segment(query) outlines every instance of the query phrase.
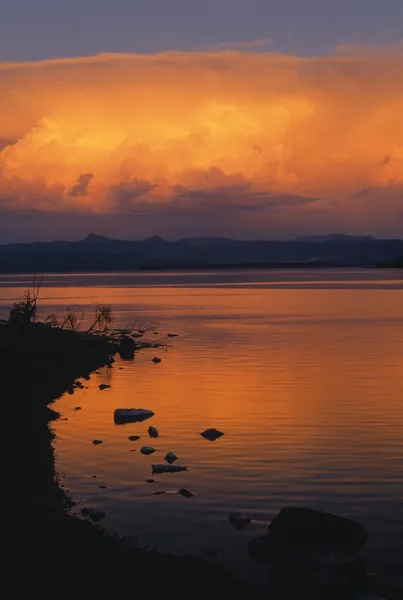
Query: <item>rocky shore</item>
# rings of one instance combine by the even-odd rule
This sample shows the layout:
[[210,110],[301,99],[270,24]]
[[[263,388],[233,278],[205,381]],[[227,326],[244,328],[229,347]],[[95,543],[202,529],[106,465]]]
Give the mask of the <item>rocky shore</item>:
[[271,598],[275,600],[294,600],[305,597],[304,586],[311,600],[398,600],[403,597],[402,585],[367,573],[359,558],[360,547],[366,543],[367,535],[359,526],[337,517],[304,509],[284,509],[270,524],[267,537],[252,539],[249,545],[249,557],[266,565],[268,577],[275,586],[270,596],[253,587],[235,580],[237,575],[195,557],[177,557],[137,548],[131,540],[108,534],[100,527],[70,514],[71,501],[61,486],[55,471],[50,422],[60,416],[48,406],[68,390],[73,391],[75,380],[89,377],[93,371],[112,363],[117,352],[134,352],[133,344],[105,335],[75,332],[35,322],[23,327],[3,320],[0,324],[0,392],[2,400],[1,436],[6,450],[3,461],[2,534],[3,565],[12,572],[35,572],[36,577],[62,576],[61,581],[84,578],[95,586],[106,579],[115,581],[115,588],[129,581],[146,591],[149,597],[169,596],[186,597],[198,596]]
[[75,379],[89,376],[95,370],[108,364],[118,349],[117,343],[105,336],[78,333],[34,323],[27,328],[17,328],[3,321],[0,325],[0,392],[2,400],[1,435],[5,447],[2,502],[2,556],[6,558],[2,565],[13,572],[35,571],[35,576],[44,577],[61,575],[63,579],[86,578],[95,583],[104,579],[116,579],[116,583],[130,579],[135,584],[148,584],[152,590],[151,598],[160,593],[186,595],[191,590],[206,594],[244,594],[252,592],[255,598],[261,597],[258,591],[235,581],[231,574],[198,558],[170,556],[135,548],[130,541],[106,533],[102,528],[69,514],[70,500],[61,487],[55,472],[51,432],[48,424],[59,415],[48,406],[73,386]]

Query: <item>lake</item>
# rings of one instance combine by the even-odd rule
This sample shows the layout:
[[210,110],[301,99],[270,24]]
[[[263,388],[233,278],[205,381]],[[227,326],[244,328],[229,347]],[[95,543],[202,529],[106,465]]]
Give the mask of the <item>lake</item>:
[[[248,540],[265,532],[269,521],[286,505],[298,505],[331,511],[357,520],[368,529],[371,538],[364,555],[371,570],[400,572],[403,552],[403,275],[400,271],[363,270],[298,270],[117,274],[46,275],[40,297],[40,318],[74,304],[85,312],[84,323],[89,322],[92,302],[99,301],[113,305],[116,326],[153,326],[149,338],[166,340],[167,333],[180,334],[164,348],[138,351],[134,361],[116,361],[112,369],[103,369],[73,395],[66,394],[53,405],[67,419],[54,422],[56,466],[79,511],[84,506],[96,507],[108,513],[102,523],[111,530],[134,537],[140,544],[175,553],[193,553],[237,569],[239,575],[265,586],[266,570],[247,557]],[[0,276],[0,306],[3,317],[10,302],[19,296],[30,277],[17,275]],[[117,426],[113,420],[114,408],[139,407],[153,410],[156,416],[142,423]],[[151,464],[163,463],[166,452],[173,451],[179,456],[177,463],[188,467],[188,472],[151,476]],[[254,521],[240,532],[227,521],[231,511],[242,511]],[[214,443],[203,439],[199,433],[212,426],[226,433]],[[157,427],[161,435],[152,441],[146,432],[149,424]],[[142,445],[152,445],[156,451],[151,457],[140,454]],[[190,499],[177,494],[179,488],[187,488],[196,495]],[[100,391],[100,383],[108,383],[112,388]],[[104,441],[100,446],[91,444],[95,437]],[[130,435],[140,435],[139,441],[128,441]],[[163,359],[158,365],[151,361],[156,355]]]

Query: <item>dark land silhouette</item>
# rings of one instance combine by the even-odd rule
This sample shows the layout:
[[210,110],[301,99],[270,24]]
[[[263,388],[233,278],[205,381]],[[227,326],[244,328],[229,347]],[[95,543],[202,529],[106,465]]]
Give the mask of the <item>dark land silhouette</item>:
[[275,267],[279,268],[363,266],[403,266],[403,254],[403,239],[379,239],[369,236],[351,236],[339,234],[298,238],[290,241],[271,241],[267,240],[243,241],[224,238],[204,237],[167,241],[157,236],[138,241],[116,240],[90,233],[85,239],[76,242],[60,241],[49,242],[17,243],[0,246],[0,273],[90,272],[178,269]]

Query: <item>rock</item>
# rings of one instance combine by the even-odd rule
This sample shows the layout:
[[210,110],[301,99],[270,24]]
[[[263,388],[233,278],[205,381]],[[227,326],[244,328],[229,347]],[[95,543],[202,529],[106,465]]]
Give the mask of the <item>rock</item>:
[[97,475],[92,475],[92,478],[97,478]]
[[92,378],[88,375],[83,378],[87,381],[88,381]]
[[178,492],[181,496],[188,498],[191,498],[195,496],[195,494],[189,491],[189,490],[185,488],[181,488]]
[[158,335],[158,331],[154,331],[153,333],[154,335]]
[[99,388],[102,392],[103,390],[111,388],[111,385],[105,384],[101,384],[100,383]]
[[77,406],[73,409],[76,411],[82,410],[81,409],[81,407],[79,406]]
[[132,408],[128,409],[116,409],[114,412],[114,420],[115,424],[122,424],[132,422],[140,422],[152,417],[155,413],[153,411],[141,408]]
[[187,467],[176,465],[154,464],[156,465],[152,465],[152,474],[163,473],[175,473],[188,470],[187,469]]
[[132,337],[125,336],[120,339],[119,352],[120,358],[123,360],[134,360],[134,356],[136,347],[136,344]]
[[156,427],[152,426],[149,426],[148,431],[148,435],[149,433],[150,438],[157,438],[159,434],[159,433]]
[[255,538],[251,539],[248,545],[248,553],[250,558],[255,561],[261,563],[267,563],[270,559],[270,544],[268,536],[262,536]]
[[100,521],[101,520],[106,516],[105,512],[94,509],[83,508],[81,511],[82,514],[89,517],[91,521],[96,522]]
[[154,495],[163,495],[167,493],[164,491],[157,491],[152,494]]
[[73,395],[74,394],[74,390],[73,388],[69,388],[67,391],[69,395]]
[[132,441],[136,441],[140,439],[140,436],[136,435],[132,435],[128,437],[128,440]]
[[153,479],[147,479],[145,482],[149,484],[153,483],[156,481]]
[[98,439],[96,439],[91,442],[95,445],[98,445],[103,443],[103,441]]
[[273,555],[279,559],[308,563],[332,565],[343,564],[357,559],[362,548],[368,540],[368,534],[364,528],[354,521],[332,514],[305,508],[295,507],[285,507],[270,524],[268,531]]
[[236,529],[241,530],[251,523],[251,519],[240,512],[232,512],[228,517],[229,522],[233,525]]
[[176,456],[174,452],[171,451],[167,453],[165,457],[165,460],[170,464],[174,463],[178,458],[178,456]]
[[157,364],[161,362],[163,360],[159,357],[155,357],[151,360],[156,364]]
[[132,333],[132,338],[135,339],[143,337],[143,334],[141,333]]
[[123,367],[119,366],[118,368],[119,370],[123,370]]
[[108,486],[104,485],[100,485],[99,488],[102,489],[109,489]]
[[180,334],[169,333],[168,332],[167,337],[172,338],[178,337],[179,335]]
[[100,371],[96,370],[98,371],[93,372],[96,374],[100,374]]
[[224,433],[220,431],[215,428],[209,428],[211,429],[207,429],[200,434],[202,437],[210,441],[214,441],[224,435]]
[[143,446],[140,450],[141,453],[145,455],[150,455],[154,453],[155,451],[155,449],[153,447],[149,446]]

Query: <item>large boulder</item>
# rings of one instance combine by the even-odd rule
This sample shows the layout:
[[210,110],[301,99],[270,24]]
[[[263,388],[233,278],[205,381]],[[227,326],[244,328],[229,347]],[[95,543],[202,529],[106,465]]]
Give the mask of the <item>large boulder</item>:
[[351,520],[333,514],[300,507],[285,507],[271,522],[268,529],[268,537],[272,556],[282,560],[297,562],[330,565],[344,564],[353,561],[359,557],[362,548],[368,540],[368,533],[362,526]]

